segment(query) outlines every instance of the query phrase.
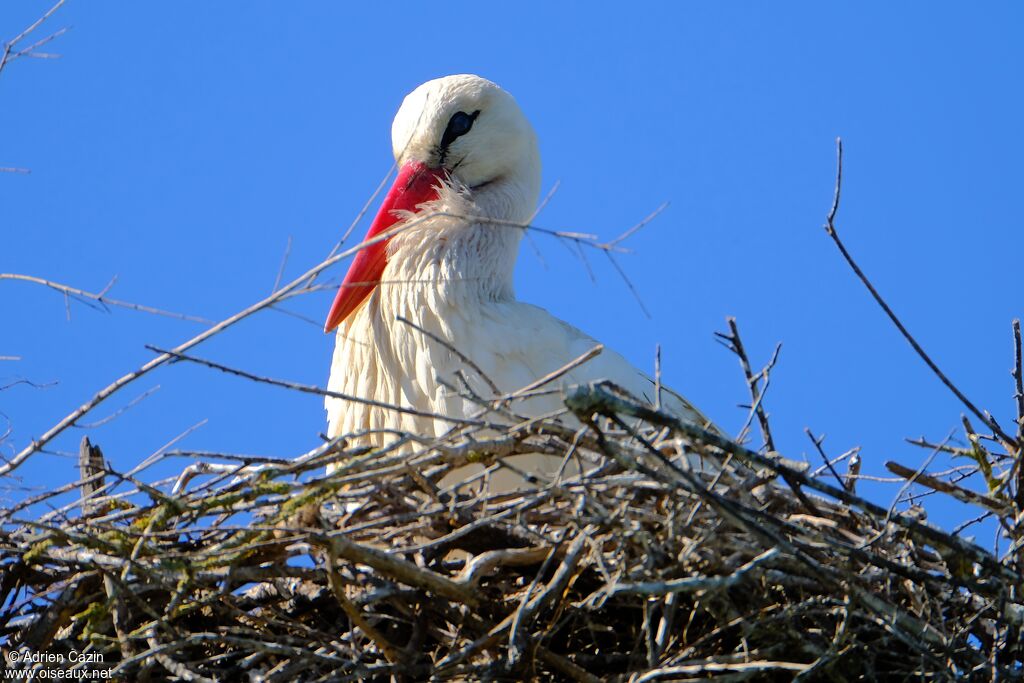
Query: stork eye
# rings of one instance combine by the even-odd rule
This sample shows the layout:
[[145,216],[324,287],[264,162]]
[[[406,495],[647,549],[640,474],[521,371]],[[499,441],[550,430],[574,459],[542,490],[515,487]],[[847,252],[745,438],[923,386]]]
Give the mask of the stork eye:
[[445,149],[457,138],[469,132],[480,111],[478,110],[470,114],[460,111],[455,113],[451,118],[442,137],[441,144],[441,148]]

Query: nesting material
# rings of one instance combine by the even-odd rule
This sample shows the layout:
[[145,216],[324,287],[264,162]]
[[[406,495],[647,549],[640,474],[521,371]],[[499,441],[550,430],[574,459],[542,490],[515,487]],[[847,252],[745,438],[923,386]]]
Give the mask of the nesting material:
[[[456,429],[445,439],[422,443],[412,436],[374,453],[348,449],[338,440],[291,461],[245,458],[193,465],[173,487],[119,476],[86,453],[81,499],[28,524],[17,507],[7,512],[2,539],[2,629],[10,647],[34,652],[99,652],[103,666],[121,680],[618,680],[887,680],[1006,679],[1022,673],[1020,575],[1014,552],[1003,558],[926,523],[920,516],[879,507],[858,497],[851,484],[774,455],[755,452],[633,400],[604,383],[575,388],[565,400],[578,423],[546,419]],[[574,464],[552,480],[529,482],[522,490],[488,494],[485,476],[452,488],[439,485],[452,470],[477,462],[501,469],[503,457],[542,452]],[[978,494],[982,513],[997,503],[1012,515],[1012,501]]]

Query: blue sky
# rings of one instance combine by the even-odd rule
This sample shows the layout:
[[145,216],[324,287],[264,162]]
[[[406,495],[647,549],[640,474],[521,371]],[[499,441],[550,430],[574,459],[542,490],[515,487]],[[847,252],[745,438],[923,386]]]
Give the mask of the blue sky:
[[[1007,425],[1012,422],[1010,320],[1022,315],[1020,185],[1024,11],[1015,3],[988,3],[983,13],[955,3],[736,3],[443,5],[428,3],[71,2],[51,20],[50,29],[72,26],[51,48],[61,59],[14,61],[0,77],[0,166],[28,167],[32,174],[0,174],[0,272],[28,273],[97,292],[116,274],[114,297],[214,319],[226,317],[270,292],[289,236],[293,241],[285,277],[299,275],[327,253],[390,166],[390,121],[404,94],[425,79],[470,71],[497,81],[516,96],[541,136],[545,188],[562,183],[538,224],[615,236],[667,200],[671,207],[628,243],[635,252],[620,259],[652,316],[647,318],[603,256],[592,254],[593,281],[577,257],[554,241],[537,238],[544,261],[524,246],[516,279],[520,298],[546,307],[649,369],[661,342],[666,380],[731,431],[743,423],[745,390],[735,359],[712,340],[727,315],[737,316],[755,363],[763,363],[778,340],[784,345],[768,399],[779,448],[791,457],[813,456],[803,427],[825,434],[831,454],[862,445],[866,472],[880,474],[888,458],[917,466],[928,454],[903,443],[904,436],[943,438],[957,426],[962,409],[910,350],[850,273],[821,228],[833,191],[836,135],[846,144],[844,197],[838,224],[849,247],[913,332],[963,390]],[[0,392],[0,410],[13,431],[0,447],[9,456],[115,378],[152,358],[145,343],[168,347],[199,333],[201,325],[118,310],[108,315],[73,304],[68,322],[60,294],[23,283],[0,282],[0,357],[0,385],[30,379]],[[300,454],[325,427],[320,400],[178,364],[155,372],[103,405],[90,420],[101,418],[157,384],[161,389],[120,418],[88,432],[118,467],[127,468],[203,419],[182,447],[277,455]],[[264,375],[325,384],[333,341],[313,325],[270,311],[240,325],[195,352]],[[75,478],[74,459],[43,453],[17,471],[28,488],[64,483]],[[10,39],[49,5],[27,1],[0,5],[0,35]],[[324,292],[292,302],[288,308],[321,321],[333,295]],[[951,525],[962,512],[935,502],[931,519]],[[83,431],[73,430],[53,444],[56,451],[73,452]],[[887,504],[896,488],[875,488],[871,494]]]

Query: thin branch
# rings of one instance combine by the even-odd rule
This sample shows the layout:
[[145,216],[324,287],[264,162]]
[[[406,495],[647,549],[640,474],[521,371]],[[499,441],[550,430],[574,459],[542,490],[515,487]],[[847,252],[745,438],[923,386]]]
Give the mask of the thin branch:
[[974,405],[941,370],[906,328],[868,279],[846,248],[839,236],[835,224],[835,218],[838,210],[841,193],[843,150],[841,138],[837,138],[837,169],[834,196],[825,227],[826,233],[830,236],[845,260],[892,322],[918,355],[941,381],[958,399],[966,407],[996,435],[1014,451],[1018,446],[1018,442],[1004,432],[988,413],[981,410]]
[[556,369],[542,377],[535,380],[524,387],[507,395],[506,398],[515,398],[531,392],[550,383],[593,359],[602,353],[604,349],[604,345],[598,344],[561,367]]
[[[726,318],[730,329],[728,334],[715,331],[715,336],[731,351],[737,356],[740,362],[752,400],[750,408],[751,416],[756,415],[762,434],[765,449],[769,452],[775,451],[775,447],[770,428],[768,417],[763,407],[763,398],[768,386],[770,373],[777,361],[782,344],[777,345],[771,358],[764,368],[755,375],[751,368],[749,360],[740,336],[736,319],[730,316]],[[763,389],[759,383],[763,377],[765,383]],[[741,432],[740,437],[746,432],[746,426]]]
[[1014,488],[1014,496],[1018,511],[1024,510],[1024,359],[1022,359],[1022,344],[1020,320],[1015,318],[1012,323],[1014,342],[1014,366],[1011,372],[1014,382],[1016,408],[1017,434],[1017,451],[1014,455],[1014,466],[1015,471]]
[[651,213],[639,222],[612,240],[605,244],[609,247],[613,247],[630,237],[641,229],[645,227],[666,209],[668,208],[669,202],[664,202]]
[[1013,517],[1013,509],[1007,503],[941,480],[920,471],[915,471],[900,464],[889,460],[885,465],[889,471],[906,480],[949,495],[964,503],[980,506],[1003,517]]
[[282,280],[292,248],[292,237],[290,234],[287,239],[286,245],[273,286],[271,292],[272,293],[278,289]]
[[131,310],[193,322],[212,325],[214,321],[209,319],[165,310],[140,304],[110,298],[105,295],[110,288],[110,283],[100,293],[94,293],[71,286],[37,277],[13,273],[0,273],[0,280],[12,280],[29,282],[47,287],[62,293],[67,297],[94,301],[103,306],[115,306]]
[[455,355],[478,375],[482,379],[487,383],[489,389],[492,391],[494,396],[498,396],[501,392],[497,386],[489,376],[474,362],[451,343],[435,334],[414,323],[402,316],[397,316],[396,320],[411,327],[425,336],[443,346]]
[[87,423],[79,423],[75,426],[82,429],[93,429],[104,425],[112,421],[137,405],[160,389],[160,385],[155,385],[130,401],[126,404],[109,415],[93,422]]
[[849,487],[835,469],[832,462],[828,457],[823,448],[824,434],[820,437],[815,437],[809,428],[805,428],[805,432],[815,446],[816,450],[824,462],[824,464],[839,484],[845,489],[849,490]]
[[391,411],[450,422],[450,423],[474,426],[486,426],[486,422],[455,417],[369,399],[324,389],[317,386],[298,383],[261,376],[242,370],[224,365],[208,360],[192,356],[173,350],[166,350],[150,345],[146,345],[147,349],[164,356],[201,365],[253,381],[311,394],[354,402]]
[[[48,9],[42,16],[25,29],[19,34],[4,44],[2,52],[0,55],[0,72],[2,72],[5,66],[16,58],[21,55],[14,53],[14,49],[17,44],[37,29],[59,9],[64,4],[65,0],[58,0],[55,4]],[[63,30],[56,33],[53,37],[60,34]]]
[[651,318],[651,314],[645,305],[638,291],[622,267],[614,257],[610,248],[605,253],[615,269],[618,273],[637,302],[641,310],[647,318]]

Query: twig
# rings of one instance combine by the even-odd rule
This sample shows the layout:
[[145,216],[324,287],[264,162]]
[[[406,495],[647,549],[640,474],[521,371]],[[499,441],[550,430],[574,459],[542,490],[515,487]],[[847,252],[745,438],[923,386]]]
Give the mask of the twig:
[[0,55],[0,72],[2,72],[5,66],[11,61],[22,55],[13,53],[15,46],[21,41],[37,29],[64,4],[64,0],[58,0],[55,4],[48,9],[42,16],[19,34],[4,44],[2,52]]
[[963,488],[911,469],[892,461],[887,461],[886,468],[891,472],[907,480],[949,495],[964,503],[980,506],[1003,517],[1010,518],[1014,517],[1012,507],[1005,502]]
[[446,577],[378,549],[357,544],[337,533],[314,535],[317,542],[329,548],[331,552],[354,563],[360,563],[374,568],[408,585],[427,590],[437,595],[472,606],[479,604],[479,599],[469,588]]
[[475,426],[486,426],[484,421],[456,417],[392,404],[325,389],[312,385],[308,385],[261,376],[211,361],[171,350],[164,350],[151,345],[146,345],[147,349],[164,356],[201,365],[253,381],[320,396],[355,402],[400,413],[441,420],[456,424]]
[[[788,671],[793,672],[800,672],[808,668],[809,664],[779,661],[750,661],[733,663],[700,662],[695,664],[664,667],[650,671],[635,680],[636,683],[646,683],[666,678],[670,678],[674,680],[708,680],[705,676],[721,673],[734,673],[743,674],[745,679],[760,673],[766,675],[772,672]],[[725,680],[724,677],[715,676],[713,680]]]
[[1012,323],[1014,342],[1014,366],[1011,372],[1015,388],[1017,433],[1017,451],[1015,455],[1014,466],[1016,470],[1015,491],[1015,501],[1019,512],[1024,509],[1024,456],[1024,404],[1024,359],[1022,359],[1022,342],[1020,320],[1015,318]]
[[1018,445],[1017,441],[1005,433],[989,415],[976,407],[952,382],[940,369],[910,333],[881,296],[854,260],[839,237],[834,221],[838,210],[841,193],[843,149],[841,138],[836,139],[837,154],[837,167],[835,188],[833,202],[827,217],[827,222],[825,226],[826,233],[830,236],[845,260],[882,309],[919,356],[940,380],[958,399],[966,407],[1011,449],[1016,449]]
[[130,401],[126,404],[109,415],[98,420],[88,423],[79,423],[75,426],[82,429],[93,429],[104,425],[112,421],[137,405],[160,389],[160,384],[152,387]]
[[831,472],[833,476],[840,485],[849,490],[849,487],[834,468],[833,464],[825,452],[822,446],[825,436],[815,437],[809,428],[805,428],[805,432],[814,445],[818,453],[824,462],[825,467]]
[[326,544],[327,555],[328,559],[327,568],[330,587],[336,599],[355,626],[374,642],[390,663],[397,663],[401,661],[399,652],[363,615],[359,608],[347,596],[336,565],[337,564],[333,550],[333,544]]
[[593,359],[602,353],[604,349],[604,345],[598,344],[571,361],[520,389],[507,395],[506,398],[515,398],[531,392],[550,383]]
[[721,576],[710,577],[700,576],[656,582],[622,583],[615,584],[606,589],[610,597],[622,594],[632,594],[650,596],[657,596],[678,593],[691,593],[699,591],[718,590],[732,587],[744,579],[746,574],[760,565],[777,557],[780,553],[779,548],[772,548],[762,553],[731,573]]
[[402,316],[397,316],[396,320],[411,327],[432,340],[443,346],[455,355],[478,375],[482,379],[487,383],[488,387],[492,392],[494,396],[498,396],[501,392],[497,386],[493,381],[482,369],[450,342],[414,323]]
[[12,273],[0,273],[0,280],[16,280],[29,282],[47,287],[62,293],[66,296],[80,297],[86,299],[95,301],[104,306],[110,305],[146,313],[164,316],[182,320],[212,325],[214,321],[196,316],[168,311],[140,304],[110,298],[104,295],[111,288],[109,283],[101,293],[92,293],[78,288],[37,277]]
[[292,247],[292,237],[290,234],[287,239],[286,246],[279,266],[271,292],[272,293],[276,291],[279,287],[285,271]]
[[661,344],[654,344],[654,406],[657,410],[661,410]]
[[651,222],[669,206],[669,202],[664,202],[651,213],[639,222],[612,240],[605,244],[609,247],[613,247],[630,237]]
[[[756,415],[762,434],[765,449],[769,452],[775,451],[775,447],[771,432],[768,418],[763,406],[763,397],[767,389],[771,370],[777,361],[782,344],[777,345],[771,358],[762,370],[755,375],[752,370],[743,344],[739,332],[735,318],[730,316],[726,319],[730,329],[728,334],[716,332],[715,336],[738,357],[742,368],[751,397],[750,415]],[[762,378],[765,383],[763,389],[760,384]],[[741,432],[741,436],[745,432],[745,428]]]

